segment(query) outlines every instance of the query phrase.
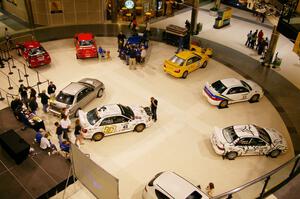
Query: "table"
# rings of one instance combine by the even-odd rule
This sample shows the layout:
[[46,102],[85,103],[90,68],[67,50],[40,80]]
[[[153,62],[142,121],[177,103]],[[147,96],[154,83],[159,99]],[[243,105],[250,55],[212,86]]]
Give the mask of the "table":
[[29,153],[30,145],[13,130],[10,130],[0,135],[0,143],[2,147],[9,155],[9,156],[15,160],[16,164],[20,164],[27,158]]

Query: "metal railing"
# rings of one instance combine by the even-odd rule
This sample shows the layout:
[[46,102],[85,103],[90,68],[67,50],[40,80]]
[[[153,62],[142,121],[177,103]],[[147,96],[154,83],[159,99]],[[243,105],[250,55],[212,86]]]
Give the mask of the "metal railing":
[[275,169],[264,175],[253,180],[238,187],[216,196],[212,197],[212,199],[233,199],[237,198],[248,199],[254,199],[256,198],[261,199],[266,197],[270,195],[286,184],[297,175],[300,171],[300,166],[299,162],[300,158],[300,153],[297,156]]

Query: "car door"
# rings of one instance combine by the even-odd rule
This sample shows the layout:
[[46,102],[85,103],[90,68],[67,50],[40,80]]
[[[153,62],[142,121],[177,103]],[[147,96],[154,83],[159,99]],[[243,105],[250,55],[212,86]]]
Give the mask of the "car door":
[[116,133],[119,133],[128,131],[133,130],[130,127],[129,123],[129,119],[123,116],[115,116],[113,119],[114,124],[116,127]]
[[250,142],[250,143],[253,148],[254,153],[257,155],[263,155],[268,153],[269,149],[269,144],[266,143],[266,142],[259,138],[252,138]]
[[117,127],[114,123],[114,116],[110,116],[112,117],[107,117],[103,119],[102,120],[99,127],[99,131],[100,131],[106,135],[109,135],[117,133]]
[[77,105],[78,107],[82,107],[86,105],[87,103],[93,99],[93,95],[90,95],[93,90],[93,89],[88,87],[86,88],[85,88],[81,91],[78,93],[77,98]]
[[243,101],[248,100],[249,92],[249,90],[241,86],[236,86],[238,87],[232,87],[227,91],[226,96],[230,99],[236,102],[241,101]]
[[253,138],[249,137],[243,137],[245,138],[241,138],[236,142],[235,147],[237,151],[238,149],[238,153],[240,153],[242,155],[255,155],[254,147],[251,144],[251,139]]
[[186,69],[189,71],[187,72],[192,72],[194,69],[193,65],[194,63],[192,57],[188,59],[187,58],[186,65]]

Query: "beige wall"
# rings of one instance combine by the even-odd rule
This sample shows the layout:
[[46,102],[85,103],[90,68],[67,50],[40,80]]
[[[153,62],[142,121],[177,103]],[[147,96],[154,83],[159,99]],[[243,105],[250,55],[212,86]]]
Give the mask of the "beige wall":
[[62,8],[63,12],[59,13],[52,14],[50,13],[49,2],[48,0],[31,0],[32,7],[35,24],[44,25],[53,25],[76,24],[88,24],[103,23],[105,20],[105,5],[104,0],[61,0],[62,4]]
[[6,1],[8,0],[2,0],[3,8],[5,10],[13,15],[14,15],[23,20],[27,22],[28,22],[28,18],[27,14],[24,0],[17,0],[15,1],[17,5],[11,4],[13,3]]
[[296,10],[296,12],[300,14],[300,2],[299,0]]

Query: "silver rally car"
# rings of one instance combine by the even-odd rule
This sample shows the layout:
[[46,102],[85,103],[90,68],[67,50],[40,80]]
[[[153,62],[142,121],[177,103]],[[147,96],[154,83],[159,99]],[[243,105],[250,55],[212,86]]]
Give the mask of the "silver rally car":
[[110,104],[112,105],[107,105],[93,109],[87,113],[79,109],[79,116],[80,122],[83,128],[83,137],[87,139],[91,139],[95,141],[99,141],[105,136],[126,132],[131,131],[141,132],[147,127],[151,126],[153,123],[152,119],[152,115],[149,107],[135,106],[126,106],[119,104]]
[[85,78],[77,82],[72,82],[59,92],[56,97],[54,101],[50,101],[50,104],[49,111],[55,114],[55,115],[59,115],[61,114],[63,109],[66,108],[68,109],[70,117],[78,116],[78,111],[92,100],[98,97],[98,98],[102,97],[105,89],[104,84],[100,81],[96,79],[89,78]]
[[254,125],[251,124],[247,125],[236,125],[227,127],[222,129],[216,128],[211,137],[211,141],[214,151],[218,154],[231,160],[235,159],[237,156],[250,155],[265,155],[274,158],[281,154],[286,152],[288,148],[286,140],[284,138],[277,130],[268,128],[264,128]]

